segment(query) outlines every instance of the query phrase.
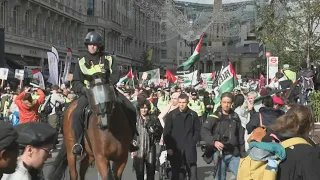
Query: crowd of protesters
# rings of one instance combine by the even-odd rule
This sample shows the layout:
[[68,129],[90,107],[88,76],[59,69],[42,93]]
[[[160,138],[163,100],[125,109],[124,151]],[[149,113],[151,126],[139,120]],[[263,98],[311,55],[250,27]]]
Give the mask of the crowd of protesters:
[[[267,160],[267,167],[276,170],[275,179],[283,180],[296,179],[320,179],[320,173],[316,168],[320,166],[319,151],[309,135],[314,123],[311,111],[308,107],[289,100],[284,95],[286,91],[275,91],[287,87],[284,81],[289,80],[293,83],[300,77],[306,75],[296,75],[289,71],[289,66],[286,65],[283,71],[276,74],[275,78],[268,85],[264,85],[255,91],[245,88],[237,87],[231,92],[220,94],[220,104],[215,103],[216,91],[179,86],[168,87],[164,84],[159,86],[138,84],[138,88],[128,85],[121,85],[117,87],[124,96],[136,105],[138,118],[137,125],[140,137],[135,140],[140,147],[139,151],[132,153],[134,167],[137,179],[154,179],[155,173],[159,165],[155,165],[160,154],[156,152],[155,147],[158,143],[167,153],[167,158],[170,162],[171,168],[171,179],[175,180],[180,178],[181,166],[186,167],[187,173],[191,180],[197,179],[197,150],[200,140],[205,141],[205,153],[202,157],[210,163],[220,159],[220,164],[211,163],[218,173],[214,176],[218,180],[225,180],[227,171],[230,170],[237,179],[260,179],[246,176],[241,170],[250,168],[241,166],[242,160],[251,155],[250,152],[254,152],[250,139],[254,131],[262,125],[268,133],[260,140],[266,143],[282,142],[297,137],[305,139],[308,143],[295,145],[285,149],[286,158],[277,164]],[[1,108],[2,118],[10,123],[1,122],[0,129],[0,172],[3,180],[20,179],[41,179],[41,170],[45,161],[49,156],[54,146],[60,125],[60,120],[64,110],[76,97],[69,88],[60,89],[57,85],[47,89],[41,89],[34,86],[27,86],[22,89],[14,92],[8,87],[4,88],[1,97]],[[145,120],[157,119],[163,128],[163,133],[160,141],[154,141],[144,131],[146,127]],[[49,113],[43,115],[43,105],[47,102],[52,109]],[[18,157],[18,148],[21,148],[23,153]],[[146,165],[146,178],[144,174],[144,165]],[[43,134],[42,138],[35,135]]]

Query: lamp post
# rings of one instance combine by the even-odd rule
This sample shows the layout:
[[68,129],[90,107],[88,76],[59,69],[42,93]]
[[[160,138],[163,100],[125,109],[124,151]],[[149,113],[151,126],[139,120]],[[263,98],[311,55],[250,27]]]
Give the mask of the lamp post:
[[204,56],[204,58],[206,61],[206,67],[207,67],[205,71],[207,73],[213,72],[214,70],[210,67],[212,67],[215,56],[215,55],[210,52],[210,50],[208,50],[208,54]]

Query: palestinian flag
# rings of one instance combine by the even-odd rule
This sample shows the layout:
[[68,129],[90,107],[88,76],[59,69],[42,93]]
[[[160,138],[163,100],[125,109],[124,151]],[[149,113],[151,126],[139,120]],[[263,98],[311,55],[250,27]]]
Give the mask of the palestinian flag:
[[169,82],[170,81],[171,83],[175,83],[177,79],[169,70],[166,70],[166,72],[165,76]]
[[119,85],[128,83],[133,80],[133,76],[132,69],[130,69],[127,74],[127,75],[121,78],[120,79],[118,83],[116,84]]
[[200,50],[202,45],[204,34],[203,32],[200,39],[200,40],[194,52],[190,58],[189,56],[189,59],[183,63],[178,66],[177,71],[186,71],[190,69],[190,68],[194,66],[194,64],[198,62],[200,59]]
[[42,74],[40,70],[38,69],[33,69],[32,72],[32,79],[30,83],[30,85],[31,85],[38,88],[45,89],[44,79]]
[[215,103],[217,104],[220,103],[221,95],[225,92],[232,92],[234,88],[238,85],[238,80],[236,74],[236,73],[232,64],[229,60],[227,64],[221,70],[218,77],[216,77],[218,81],[218,94],[215,99]]

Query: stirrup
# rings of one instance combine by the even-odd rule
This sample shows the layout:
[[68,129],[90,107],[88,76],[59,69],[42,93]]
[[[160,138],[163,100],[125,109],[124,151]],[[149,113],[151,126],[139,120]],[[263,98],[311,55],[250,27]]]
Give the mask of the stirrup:
[[84,155],[83,154],[83,146],[81,144],[77,143],[73,145],[72,150],[73,151],[75,146],[78,145],[81,147],[81,151],[80,156]]

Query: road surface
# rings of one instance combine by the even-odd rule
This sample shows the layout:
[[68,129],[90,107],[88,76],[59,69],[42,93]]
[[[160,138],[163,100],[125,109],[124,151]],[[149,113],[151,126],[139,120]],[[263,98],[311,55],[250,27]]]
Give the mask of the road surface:
[[[201,155],[202,155],[200,148],[197,148],[198,154],[198,180],[212,180],[214,179],[212,175],[212,164],[210,165],[206,164],[202,159]],[[128,161],[128,162],[124,171],[123,175],[122,180],[134,180],[135,178],[135,174],[133,170],[132,172],[132,160],[129,156]],[[86,179],[91,180],[98,180],[98,176],[97,171],[95,168],[91,167],[92,168],[89,168],[86,175]],[[49,159],[48,160],[46,164],[45,163],[44,171],[45,177],[46,175],[47,177],[50,166],[57,154],[57,152],[55,153],[53,153],[53,157]],[[231,173],[229,172],[227,176],[227,180],[231,180],[233,179]],[[157,180],[158,178],[157,173],[155,179]]]

